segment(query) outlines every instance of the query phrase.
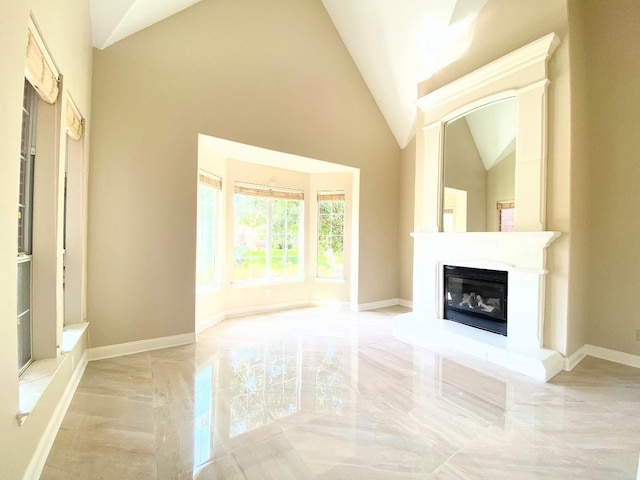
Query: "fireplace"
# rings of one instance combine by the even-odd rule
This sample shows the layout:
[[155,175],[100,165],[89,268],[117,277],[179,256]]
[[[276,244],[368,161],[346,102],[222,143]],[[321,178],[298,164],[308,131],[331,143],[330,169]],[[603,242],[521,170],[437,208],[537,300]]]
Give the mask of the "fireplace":
[[507,297],[508,275],[507,271],[492,270],[449,265],[443,265],[443,318],[494,333],[507,336]]
[[[546,231],[542,232],[468,232],[464,233],[418,232],[412,234],[414,240],[414,282],[413,311],[399,316],[394,323],[394,334],[403,341],[444,352],[461,352],[545,381],[551,378],[563,368],[563,359],[559,352],[543,347],[545,307],[546,248],[559,236],[559,232]],[[462,267],[471,271],[492,271],[503,276],[505,288],[502,317],[497,317],[497,309],[485,313],[484,319],[507,330],[507,335],[472,327],[458,321],[446,320],[445,281],[443,272],[446,266]],[[498,294],[479,283],[458,281],[450,283],[449,291],[458,292],[460,303],[464,303],[464,293],[480,293],[483,305],[490,305],[489,298],[501,298]],[[496,313],[493,317],[486,313]]]

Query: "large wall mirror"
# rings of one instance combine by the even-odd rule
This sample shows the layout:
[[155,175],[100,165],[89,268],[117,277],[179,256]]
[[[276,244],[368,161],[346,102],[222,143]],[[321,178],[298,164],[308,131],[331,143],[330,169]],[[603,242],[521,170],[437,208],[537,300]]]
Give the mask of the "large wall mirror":
[[547,89],[549,84],[547,61],[560,42],[554,34],[549,34],[426,95],[418,101],[418,124],[421,129],[417,136],[414,228],[416,232],[496,232],[505,231],[526,232],[545,231],[546,224]]
[[513,231],[516,208],[515,201],[515,189],[516,147],[518,124],[518,108],[516,99],[511,97],[481,106],[447,122],[444,127],[442,225],[443,232],[486,232]]

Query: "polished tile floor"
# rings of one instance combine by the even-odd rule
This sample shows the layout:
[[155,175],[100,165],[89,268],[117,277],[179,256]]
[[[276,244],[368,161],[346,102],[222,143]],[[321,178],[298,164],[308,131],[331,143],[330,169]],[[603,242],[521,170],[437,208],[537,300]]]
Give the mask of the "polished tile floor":
[[493,479],[636,479],[640,449],[640,370],[588,357],[571,372],[563,372],[546,385],[463,356],[445,356],[397,341],[392,335],[394,314],[404,310],[399,307],[360,313],[329,311],[317,308],[286,311],[225,321],[201,334],[196,344],[89,363],[47,460],[41,479],[139,479]]

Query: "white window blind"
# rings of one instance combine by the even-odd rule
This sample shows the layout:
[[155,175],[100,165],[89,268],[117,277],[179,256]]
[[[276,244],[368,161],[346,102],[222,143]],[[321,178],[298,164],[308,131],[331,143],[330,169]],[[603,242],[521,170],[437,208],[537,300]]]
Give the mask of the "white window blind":
[[294,200],[304,200],[304,192],[300,190],[292,189],[281,187],[270,186],[240,182],[235,182],[235,193],[245,195],[261,197]]
[[317,201],[320,202],[343,201],[345,201],[345,195],[344,191],[318,191],[317,197]]
[[35,89],[44,101],[50,104],[54,104],[58,98],[59,88],[59,74],[37,31],[33,22],[30,22],[27,38],[26,56],[25,65],[25,76]]
[[204,171],[200,171],[199,176],[199,183],[207,185],[217,190],[222,190],[222,179],[217,176]]
[[81,139],[83,131],[84,120],[71,98],[68,96],[65,107],[65,127],[69,137],[76,141]]

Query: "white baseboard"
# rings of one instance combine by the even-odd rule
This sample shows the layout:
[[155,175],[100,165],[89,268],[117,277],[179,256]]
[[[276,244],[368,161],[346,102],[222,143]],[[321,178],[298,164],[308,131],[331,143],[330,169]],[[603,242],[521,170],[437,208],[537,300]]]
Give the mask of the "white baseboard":
[[591,345],[585,345],[587,355],[633,367],[640,368],[640,356],[605,348],[603,347]]
[[224,313],[224,318],[231,318],[243,316],[270,312],[274,311],[308,307],[312,305],[309,301],[303,301],[301,302],[293,302],[269,305],[251,307],[229,310]]
[[396,298],[395,299],[391,299],[374,302],[366,303],[357,305],[357,311],[366,311],[375,309],[388,307],[398,305],[400,304],[400,299]]
[[179,335],[155,338],[93,348],[88,349],[88,360],[91,361],[138,353],[188,344],[196,342],[196,334],[193,332]]
[[223,321],[226,317],[224,313],[219,313],[209,318],[199,322],[196,325],[196,335],[207,329]]
[[72,374],[60,400],[57,404],[55,410],[50,418],[46,428],[42,435],[25,473],[22,480],[36,480],[40,478],[48,456],[69,406],[82,377],[88,362],[87,356],[87,352],[85,351]]
[[586,356],[590,356],[601,359],[629,366],[637,368],[640,368],[640,356],[589,344],[585,344],[570,356],[565,359],[565,364],[564,369],[570,371]]
[[575,352],[568,357],[565,357],[564,361],[564,365],[563,369],[566,371],[570,371],[582,361],[587,354],[587,345],[584,345]]
[[398,303],[402,306],[413,309],[413,301],[408,300],[404,299],[399,299]]

